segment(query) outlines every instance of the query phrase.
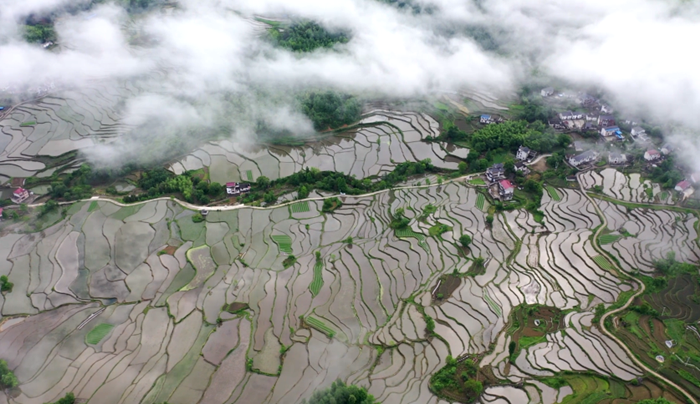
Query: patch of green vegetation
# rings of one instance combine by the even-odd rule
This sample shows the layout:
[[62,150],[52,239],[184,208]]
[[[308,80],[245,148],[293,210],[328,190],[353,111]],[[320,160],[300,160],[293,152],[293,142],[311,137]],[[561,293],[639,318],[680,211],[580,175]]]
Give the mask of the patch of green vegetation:
[[395,235],[400,238],[406,238],[411,237],[416,238],[421,241],[425,240],[425,236],[423,234],[414,232],[410,227],[403,227],[405,228],[397,229],[395,231]]
[[623,237],[620,235],[609,234],[605,234],[600,236],[598,240],[600,245],[610,244]]
[[292,266],[297,262],[297,258],[293,255],[290,254],[287,258],[284,259],[282,263],[284,268],[288,268]]
[[107,336],[113,328],[115,326],[111,324],[101,323],[92,328],[90,332],[86,336],[86,343],[89,345],[97,345],[103,338]]
[[74,404],[76,400],[74,395],[71,391],[57,401],[53,403],[46,403],[49,404]]
[[486,185],[486,182],[481,178],[472,178],[474,179],[470,179],[468,182],[473,185]]
[[5,360],[0,360],[0,387],[4,389],[8,389],[12,388],[17,387],[19,383],[17,378],[10,368]]
[[88,209],[88,212],[93,212],[95,210],[99,208],[98,202],[96,201],[92,201]]
[[476,205],[477,208],[483,211],[485,204],[485,196],[481,193],[480,192],[477,196]]
[[291,211],[292,213],[296,213],[309,212],[310,210],[309,204],[308,201],[300,201],[302,202],[295,203],[290,206]]
[[14,286],[14,283],[10,282],[8,277],[6,275],[2,275],[1,277],[0,275],[0,292],[5,293],[11,293]]
[[470,403],[476,401],[484,389],[483,383],[475,379],[478,371],[477,365],[471,359],[466,359],[459,362],[449,355],[446,360],[447,364],[430,378],[430,389],[441,396],[456,397],[460,397],[460,402]]
[[193,223],[200,223],[204,221],[206,221],[205,220],[204,216],[200,213],[199,212],[191,216],[191,219]]
[[322,212],[326,213],[330,213],[342,206],[342,202],[339,198],[335,197],[330,197],[332,198],[328,198],[324,199],[324,202],[322,208]]
[[252,182],[253,180],[253,174],[252,170],[247,170],[246,173],[246,177],[248,181]]
[[329,338],[333,338],[335,335],[335,331],[329,327],[321,320],[314,317],[306,316],[308,317],[304,317],[304,322],[310,326],[326,334]]
[[601,255],[597,255],[597,256],[592,257],[594,261],[597,264],[603,269],[608,271],[612,271],[613,269],[612,265],[605,257]]
[[314,392],[307,402],[307,399],[302,400],[301,404],[324,404],[328,403],[339,404],[377,404],[373,396],[369,394],[365,388],[361,388],[353,385],[345,385],[340,379],[332,383],[330,388],[323,390]]
[[312,281],[309,287],[313,297],[317,296],[321,289],[323,285],[323,278],[322,274],[323,268],[323,263],[321,260],[317,260],[314,266],[313,271],[313,276]]
[[483,297],[484,299],[495,314],[499,317],[503,314],[502,313],[500,306],[497,305],[491,298],[488,293],[487,289],[483,289]]
[[30,43],[45,43],[49,41],[56,41],[56,34],[54,28],[52,24],[34,24],[32,25],[25,25],[24,28],[23,36],[26,41]]
[[331,91],[323,92],[309,92],[304,95],[301,100],[302,111],[312,122],[316,131],[323,131],[337,128],[357,122],[361,117],[362,106],[358,100],[354,97],[346,94],[342,94]]
[[336,44],[341,43],[347,43],[350,39],[346,33],[342,32],[330,32],[320,25],[312,21],[302,21],[294,23],[283,29],[272,29],[268,30],[269,34],[273,41],[277,46],[297,52],[310,52],[320,48],[331,48]]
[[561,201],[561,196],[555,188],[551,186],[547,186],[546,189],[548,193],[552,200],[557,201],[557,202]]
[[432,237],[436,237],[441,235],[452,230],[452,227],[444,224],[437,224],[435,225],[430,227],[429,230],[429,235]]
[[291,244],[292,246],[292,240],[290,236],[286,235],[275,235],[271,236],[272,240],[277,244],[281,252],[289,253],[290,255],[293,251],[292,250]]
[[35,121],[28,121],[20,124],[20,127],[24,127],[33,126],[37,124],[37,122]]

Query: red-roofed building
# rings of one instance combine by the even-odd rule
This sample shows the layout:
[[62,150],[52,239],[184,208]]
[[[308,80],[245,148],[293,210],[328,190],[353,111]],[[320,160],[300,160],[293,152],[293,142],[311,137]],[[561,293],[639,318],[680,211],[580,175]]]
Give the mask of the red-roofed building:
[[13,197],[12,195],[11,199],[13,202],[18,204],[23,202],[27,199],[28,199],[30,195],[28,191],[23,188],[19,188],[13,192]]
[[514,192],[515,187],[514,186],[509,180],[502,180],[498,182],[499,186],[499,193],[504,200],[508,200],[512,199]]
[[226,190],[228,195],[235,196],[240,195],[241,191],[240,190],[239,184],[235,182],[230,182],[226,183]]
[[644,155],[644,159],[647,161],[653,161],[657,160],[661,158],[661,154],[658,150],[652,149],[646,151]]
[[675,186],[675,190],[679,192],[684,192],[691,187],[691,183],[689,181],[685,180],[684,180],[680,182]]
[[0,207],[0,219],[1,221],[3,217],[3,213],[4,209]]

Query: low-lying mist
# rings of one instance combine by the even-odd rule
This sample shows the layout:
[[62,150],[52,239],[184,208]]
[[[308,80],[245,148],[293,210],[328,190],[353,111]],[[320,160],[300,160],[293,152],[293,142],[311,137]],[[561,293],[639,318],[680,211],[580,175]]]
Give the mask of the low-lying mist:
[[[212,137],[232,137],[239,141],[254,141],[262,130],[300,135],[314,133],[312,122],[300,111],[299,96],[310,89],[330,89],[371,99],[387,97],[420,98],[468,87],[498,95],[513,91],[526,82],[546,82],[548,77],[576,86],[600,88],[621,109],[653,119],[674,122],[692,130],[700,126],[700,76],[696,72],[689,41],[700,36],[700,8],[696,3],[681,1],[641,0],[590,0],[583,3],[555,0],[524,2],[513,0],[419,0],[399,2],[372,0],[182,0],[175,3],[120,1],[31,0],[23,2],[5,1],[0,16],[0,60],[7,61],[0,76],[0,89],[33,89],[49,86],[60,94],[61,89],[87,87],[97,83],[120,86],[129,81],[139,81],[140,91],[118,101],[125,130],[122,139],[86,151],[88,159],[108,165],[175,154]],[[256,17],[266,17],[273,21],[312,20],[330,31],[348,33],[349,41],[307,52],[295,52],[275,46],[266,30],[272,27]],[[58,46],[46,49],[22,38],[27,20],[52,22]],[[678,133],[671,138],[694,144],[696,138]]]

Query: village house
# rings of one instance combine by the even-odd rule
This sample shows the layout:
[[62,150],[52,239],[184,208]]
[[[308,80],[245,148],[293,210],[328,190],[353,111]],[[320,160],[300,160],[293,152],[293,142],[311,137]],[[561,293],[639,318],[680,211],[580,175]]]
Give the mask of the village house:
[[601,105],[600,112],[604,114],[611,114],[613,113],[613,109],[609,106],[605,105]]
[[591,150],[582,153],[578,155],[573,156],[569,158],[569,162],[572,166],[577,167],[583,164],[589,163],[590,162],[595,161],[598,155],[595,151]]
[[18,188],[18,189],[14,191],[12,196],[11,199],[14,203],[18,204],[22,203],[29,198],[30,194],[28,193],[30,192],[23,188]]
[[595,107],[598,102],[598,100],[594,97],[588,94],[584,93],[579,93],[579,101],[582,106],[587,108],[591,108]]
[[4,210],[1,206],[0,209],[0,220],[1,222],[3,218],[3,214]]
[[527,175],[530,173],[530,169],[522,162],[518,162],[514,165],[516,173],[517,172],[523,173],[521,174],[526,175]]
[[564,112],[559,113],[559,117],[562,121],[583,119],[583,114],[579,112],[566,111]]
[[513,197],[515,187],[514,186],[509,180],[505,179],[500,181],[499,182],[499,193],[503,200],[511,200]]
[[676,185],[674,189],[678,192],[682,193],[691,188],[691,184],[688,180],[684,180],[676,184]]
[[237,196],[243,193],[249,192],[251,188],[250,184],[244,183],[229,182],[227,183],[226,184],[226,190],[227,194],[233,196]]
[[619,164],[624,164],[628,161],[626,155],[618,152],[610,152],[608,158],[609,165],[610,164],[616,165]]
[[641,135],[645,135],[646,133],[644,129],[638,126],[636,126],[632,128],[630,134],[631,132],[632,137],[636,138],[636,137]]
[[650,149],[646,151],[644,155],[644,159],[647,161],[653,161],[657,160],[661,158],[661,154],[658,150],[652,149]]
[[554,129],[562,130],[566,129],[566,127],[562,121],[557,117],[554,118],[548,121],[549,125]]
[[586,121],[597,122],[599,118],[599,114],[595,113],[587,113],[585,116]]
[[516,159],[517,159],[521,161],[527,160],[531,152],[529,148],[522,146],[520,146],[516,154]]
[[485,114],[480,116],[480,123],[485,124],[491,123],[492,121],[491,115],[490,115]]
[[610,127],[615,125],[615,120],[614,116],[610,115],[600,115],[598,119],[598,125],[602,127]]
[[620,135],[617,137],[621,137],[621,132],[619,127],[615,126],[612,126],[608,127],[603,127],[600,131],[601,136],[606,137],[615,136]]
[[554,88],[552,87],[547,87],[541,90],[541,96],[544,97],[548,97],[553,95],[554,93]]
[[674,147],[669,144],[665,144],[660,148],[660,152],[664,155],[667,155],[674,151]]
[[498,163],[487,169],[486,173],[486,177],[490,180],[488,181],[494,182],[505,178],[505,171],[503,163]]

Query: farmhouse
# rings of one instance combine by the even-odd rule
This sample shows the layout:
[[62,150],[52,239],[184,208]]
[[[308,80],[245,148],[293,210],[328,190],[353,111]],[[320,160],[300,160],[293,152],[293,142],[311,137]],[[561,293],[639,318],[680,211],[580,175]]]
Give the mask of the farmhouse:
[[626,155],[618,152],[610,152],[609,155],[608,160],[609,164],[623,164],[627,162],[627,160]]
[[615,125],[615,120],[614,116],[610,115],[600,115],[598,119],[598,124],[602,127],[610,127]]
[[489,181],[494,182],[505,178],[505,171],[503,163],[498,163],[500,164],[495,164],[491,167],[487,169],[486,174],[486,175],[489,180]]
[[238,185],[236,182],[229,182],[227,183],[226,184],[226,191],[228,195],[236,196],[241,194],[239,183]]
[[603,127],[600,131],[601,136],[606,137],[621,135],[621,132],[618,126],[611,126],[609,127]]
[[600,112],[604,114],[611,114],[613,113],[613,109],[609,106],[605,105],[601,105]]
[[520,172],[524,175],[528,175],[530,173],[530,169],[522,162],[519,162],[514,165],[515,169],[516,172]]
[[520,146],[516,154],[516,159],[523,161],[523,160],[527,160],[531,152],[529,148],[522,146]]
[[3,215],[3,213],[4,209],[0,207],[0,221],[2,221]]
[[587,113],[585,116],[586,121],[598,122],[599,114],[595,113]]
[[582,119],[583,118],[583,114],[579,112],[566,111],[564,112],[559,113],[559,117],[562,121]]
[[492,121],[491,115],[490,115],[485,114],[480,116],[480,123],[485,124],[491,123]]
[[566,127],[562,121],[557,117],[554,118],[548,121],[549,124],[552,128],[561,130],[566,129]]
[[658,150],[652,149],[650,149],[646,151],[644,155],[644,159],[647,161],[653,161],[657,160],[661,158],[661,154]]
[[677,184],[676,185],[674,189],[679,192],[684,192],[690,188],[691,188],[691,183],[685,179]]
[[552,87],[548,87],[541,90],[541,96],[544,97],[548,97],[553,95],[554,93],[554,88]]
[[512,200],[515,187],[509,180],[505,179],[499,182],[499,193],[501,196],[503,200]]
[[674,151],[673,150],[675,149],[669,144],[665,144],[661,147],[660,151],[663,155],[667,155]]
[[12,196],[11,198],[12,202],[17,203],[17,204],[22,203],[27,199],[28,199],[30,195],[28,191],[26,189],[22,188],[18,188],[18,189],[14,191]]
[[594,97],[586,93],[579,93],[579,101],[581,105],[587,108],[591,108],[595,106],[598,102],[598,100]]
[[645,130],[642,128],[638,126],[636,126],[631,129],[631,135],[636,138],[638,136],[646,134]]
[[583,164],[588,163],[593,161],[597,158],[597,154],[594,150],[589,150],[585,152],[575,156],[569,157],[569,162],[572,166],[577,167]]

